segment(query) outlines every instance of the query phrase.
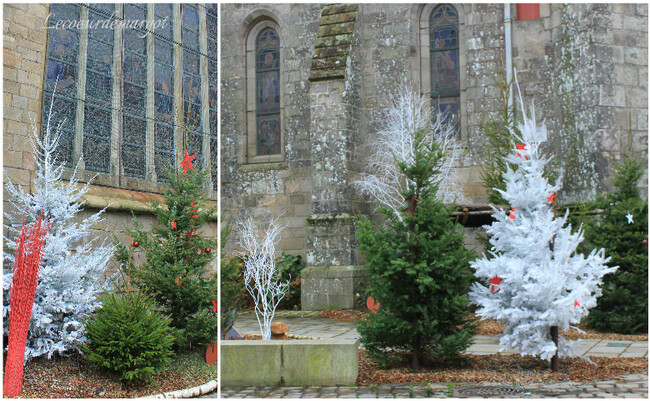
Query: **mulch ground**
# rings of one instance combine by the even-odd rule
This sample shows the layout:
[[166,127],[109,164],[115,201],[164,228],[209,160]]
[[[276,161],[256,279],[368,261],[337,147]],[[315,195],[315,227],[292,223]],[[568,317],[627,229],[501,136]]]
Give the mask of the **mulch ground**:
[[[197,386],[206,383],[205,377],[192,377],[185,372],[172,369],[153,375],[151,382],[134,385],[123,385],[116,376],[106,372],[99,371],[90,366],[82,356],[75,355],[67,358],[36,358],[28,362],[24,368],[23,389],[18,398],[132,398],[145,396]],[[216,377],[216,363],[215,372]]]
[[406,364],[390,369],[383,369],[376,363],[366,356],[365,351],[359,351],[359,374],[356,385],[383,384],[387,383],[452,382],[456,383],[473,382],[519,383],[536,383],[550,381],[581,381],[604,380],[613,378],[623,374],[642,373],[647,373],[648,365],[648,358],[614,358],[594,357],[590,358],[596,365],[590,363],[579,358],[572,358],[561,361],[560,369],[557,373],[550,370],[547,362],[535,357],[514,355],[465,355],[458,360],[442,360],[435,363],[430,363],[419,372],[415,373]]
[[[577,327],[585,332],[581,333],[573,328],[560,334],[567,339],[575,340],[576,339],[603,339],[618,340],[641,341],[648,341],[648,334],[628,334],[606,333],[596,331],[583,324]],[[349,322],[353,322],[357,319],[364,317],[367,311],[349,310],[325,310],[317,316],[323,318]],[[493,319],[485,319],[480,321],[480,326],[476,334],[493,336],[502,334],[504,328],[503,324]]]

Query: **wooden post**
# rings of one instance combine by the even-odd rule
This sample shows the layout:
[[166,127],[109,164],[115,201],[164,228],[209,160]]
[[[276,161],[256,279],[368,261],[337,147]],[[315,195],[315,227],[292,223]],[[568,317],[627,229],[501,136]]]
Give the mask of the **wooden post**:
[[552,340],[556,346],[556,352],[554,356],[552,357],[551,362],[551,370],[555,372],[559,370],[559,350],[558,346],[559,340],[559,330],[558,326],[551,326],[550,329],[551,336]]

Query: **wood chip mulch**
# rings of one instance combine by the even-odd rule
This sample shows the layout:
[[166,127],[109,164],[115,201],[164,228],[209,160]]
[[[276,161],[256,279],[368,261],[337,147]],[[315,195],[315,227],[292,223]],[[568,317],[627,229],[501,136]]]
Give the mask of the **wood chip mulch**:
[[66,358],[36,358],[28,362],[24,368],[23,389],[18,398],[132,398],[145,396],[192,387],[203,384],[198,382],[193,382],[181,372],[170,370],[153,375],[151,383],[143,383],[136,386],[127,386],[122,384],[117,376],[96,370],[90,366],[82,356],[76,355]]
[[[560,334],[565,338],[571,340],[582,339],[606,339],[611,340],[648,341],[648,334],[630,334],[604,333],[593,330],[584,325],[577,326],[586,333],[581,333],[574,329],[570,329]],[[319,318],[324,318],[348,322],[352,322],[359,318],[363,318],[368,311],[348,310],[325,310],[318,315]],[[480,321],[480,325],[476,334],[493,336],[502,334],[504,328],[504,324],[492,319],[484,319]]]
[[390,369],[384,369],[365,355],[365,351],[359,350],[359,374],[356,385],[362,385],[392,383],[413,383],[428,382],[443,383],[484,382],[507,383],[537,383],[549,381],[586,381],[611,379],[623,374],[642,373],[647,374],[648,366],[648,358],[616,358],[594,357],[590,358],[596,365],[590,363],[579,358],[562,359],[559,372],[552,372],[549,368],[548,363],[538,358],[527,356],[523,357],[518,355],[465,355],[459,360],[442,361],[437,363],[430,362],[424,369],[416,373],[412,372],[406,365]]

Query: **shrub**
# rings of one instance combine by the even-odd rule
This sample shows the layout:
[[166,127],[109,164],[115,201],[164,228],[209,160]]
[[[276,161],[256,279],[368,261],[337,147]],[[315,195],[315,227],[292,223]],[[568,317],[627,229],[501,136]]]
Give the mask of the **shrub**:
[[280,272],[280,281],[289,281],[289,289],[280,303],[278,307],[280,309],[290,309],[299,310],[301,307],[301,271],[306,265],[300,255],[293,255],[282,252],[281,256],[275,260]]
[[88,345],[83,347],[87,359],[90,363],[98,368],[109,370],[119,375],[121,380],[127,382],[149,380],[152,374],[163,369],[169,361],[172,354],[171,348],[174,341],[170,327],[171,319],[160,312],[153,300],[140,292],[136,291],[119,295],[112,293],[102,296],[103,306],[93,315],[86,322]]

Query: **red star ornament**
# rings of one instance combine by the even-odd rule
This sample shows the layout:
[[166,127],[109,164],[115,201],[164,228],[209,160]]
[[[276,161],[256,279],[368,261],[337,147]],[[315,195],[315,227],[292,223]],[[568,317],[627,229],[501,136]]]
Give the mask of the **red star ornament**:
[[177,229],[177,224],[172,218],[171,227],[172,230]]
[[187,170],[188,169],[193,169],[192,162],[192,161],[195,156],[195,154],[191,155],[192,156],[188,155],[187,150],[186,153],[184,160],[178,164],[184,165],[182,166],[184,167],[183,174],[185,174]]
[[217,301],[213,299],[212,302],[213,306],[212,311],[216,313],[217,311]]
[[549,203],[552,203],[556,197],[556,194],[552,194],[547,198],[547,202]]
[[497,287],[499,286],[503,279],[497,276],[499,275],[495,274],[495,276],[487,281],[491,284],[490,292],[493,293],[496,287],[497,291],[498,289]]

